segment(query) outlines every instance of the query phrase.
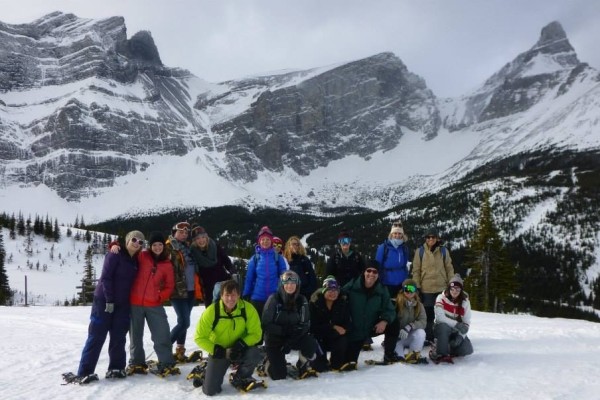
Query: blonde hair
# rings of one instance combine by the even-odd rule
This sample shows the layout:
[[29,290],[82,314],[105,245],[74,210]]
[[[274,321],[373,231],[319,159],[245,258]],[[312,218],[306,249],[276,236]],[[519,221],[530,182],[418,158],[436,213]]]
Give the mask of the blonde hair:
[[299,244],[297,254],[301,255],[306,256],[306,250],[301,241],[299,237],[295,236],[290,236],[292,237],[289,237],[285,244],[285,246],[283,254],[285,258],[289,261],[292,259],[292,255],[294,254],[292,250],[293,249],[292,242],[297,241]]
[[[404,291],[402,290],[400,291],[399,291],[396,297],[396,309],[398,313],[402,313],[406,306],[406,302],[409,300],[404,295]],[[421,305],[421,300],[418,294],[418,292],[415,292],[415,296],[413,298],[414,301],[416,301],[415,314],[415,318],[418,318],[419,315],[421,310],[420,303]]]

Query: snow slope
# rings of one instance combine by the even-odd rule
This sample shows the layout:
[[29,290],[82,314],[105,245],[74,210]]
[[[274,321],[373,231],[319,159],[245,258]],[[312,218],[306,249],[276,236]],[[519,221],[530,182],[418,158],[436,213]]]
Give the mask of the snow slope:
[[[447,400],[486,399],[597,399],[600,391],[600,324],[576,320],[538,318],[524,315],[503,315],[475,312],[470,334],[475,350],[473,355],[457,360],[455,365],[397,365],[381,367],[363,365],[364,358],[382,357],[381,338],[375,338],[375,351],[361,354],[359,371],[347,373],[323,373],[318,378],[304,381],[268,381],[269,388],[265,392],[246,394],[250,397],[276,400],[283,399],[426,399],[443,398]],[[182,375],[163,379],[152,376],[136,376],[117,381],[104,380],[104,375],[108,362],[106,344],[96,369],[101,381],[85,386],[61,386],[61,373],[77,369],[80,353],[86,337],[90,308],[86,307],[0,307],[0,355],[0,391],[3,399],[96,399],[170,399],[205,398],[200,389],[196,389],[184,377],[193,368],[192,364],[182,366]],[[242,398],[226,381],[219,399]],[[152,347],[148,331],[145,336],[146,356],[151,356]],[[188,331],[188,351],[196,349],[192,331]],[[195,307],[192,314],[193,327],[204,308]],[[170,324],[176,321],[172,308],[167,307]],[[293,351],[288,360],[294,361],[297,356]]]

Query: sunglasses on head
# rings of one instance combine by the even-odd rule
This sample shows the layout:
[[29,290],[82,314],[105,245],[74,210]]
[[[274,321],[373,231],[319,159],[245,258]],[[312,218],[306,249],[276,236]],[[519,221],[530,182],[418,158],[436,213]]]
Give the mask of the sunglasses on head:
[[179,222],[173,226],[172,230],[185,231],[189,231],[190,229],[190,224],[186,222]]
[[347,245],[351,244],[352,239],[348,237],[344,237],[344,238],[339,239],[339,243],[343,245]]
[[144,240],[136,238],[137,237],[133,237],[130,239],[132,243],[137,243],[141,246],[145,245],[144,244]]
[[374,274],[378,274],[378,270],[374,268],[368,268],[365,270],[367,273]]
[[415,285],[412,285],[411,284],[403,286],[403,291],[409,293],[415,293],[417,289]]
[[289,275],[290,276],[285,276],[281,278],[281,280],[282,284],[286,284],[291,283],[297,284],[299,279],[293,276]]

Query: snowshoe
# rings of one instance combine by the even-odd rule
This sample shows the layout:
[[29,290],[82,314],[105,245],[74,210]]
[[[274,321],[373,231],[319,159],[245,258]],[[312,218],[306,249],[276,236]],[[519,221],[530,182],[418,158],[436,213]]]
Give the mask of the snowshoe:
[[198,387],[202,386],[204,381],[206,370],[207,365],[207,361],[203,360],[200,364],[193,368],[186,378],[188,380],[192,380],[193,385],[194,387]]
[[229,382],[238,390],[242,392],[248,392],[259,388],[263,388],[263,389],[267,388],[266,383],[262,380],[257,380],[251,377],[247,378],[236,378],[237,373],[231,373],[229,377]]
[[357,363],[352,361],[344,364],[336,371],[341,372],[353,371],[357,370]]
[[69,373],[64,373],[63,372],[62,377],[65,382],[63,385],[72,384],[88,384],[94,381],[98,381],[99,379],[98,375],[94,373],[86,376],[78,376],[71,372],[67,372]]
[[288,376],[292,378],[297,380],[304,379],[311,377],[318,377],[318,372],[312,368],[309,362],[306,362],[303,364],[301,366],[299,361],[296,366],[288,364],[287,369]]
[[158,376],[162,378],[169,376],[176,375],[181,375],[180,369],[173,364],[152,363],[147,370],[152,374]]
[[173,355],[174,358],[176,363],[186,363],[188,362],[188,358],[185,355],[185,350],[187,350],[183,347],[177,346],[174,354]]
[[371,344],[367,343],[366,343],[362,345],[362,351],[373,351],[373,348]]
[[105,377],[107,379],[122,379],[127,377],[127,372],[123,369],[113,369],[107,371]]
[[439,364],[443,362],[443,363],[454,364],[453,359],[453,357],[449,355],[441,355],[437,354],[433,349],[429,353],[429,357],[435,364]]
[[203,358],[203,354],[201,350],[195,350],[197,351],[193,351],[190,355],[186,357],[186,362],[198,362],[202,360]]
[[144,364],[129,364],[125,370],[127,375],[130,376],[135,374],[139,374],[144,375],[148,374],[148,365],[144,363]]
[[268,361],[266,358],[262,361],[264,362],[259,363],[256,368],[256,372],[259,377],[268,377]]
[[414,351],[407,354],[404,359],[404,362],[408,364],[428,364],[428,362],[426,358],[421,356],[420,352]]

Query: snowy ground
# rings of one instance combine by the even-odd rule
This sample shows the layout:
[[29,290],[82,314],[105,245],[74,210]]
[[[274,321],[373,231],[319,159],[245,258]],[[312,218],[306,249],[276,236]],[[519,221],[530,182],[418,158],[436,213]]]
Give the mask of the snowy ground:
[[[367,366],[361,361],[366,358],[382,357],[381,338],[375,338],[375,352],[362,353],[359,371],[346,373],[323,373],[318,378],[304,381],[268,381],[269,387],[266,391],[243,396],[271,399],[446,399],[598,399],[600,389],[600,324],[577,320],[551,319],[528,316],[500,315],[475,312],[470,334],[476,351],[472,356],[456,360],[456,365],[417,365]],[[152,376],[136,376],[117,381],[108,381],[103,378],[108,362],[105,344],[97,370],[101,380],[86,386],[61,385],[61,372],[76,371],[81,350],[86,337],[90,307],[63,307],[37,306],[33,307],[0,307],[0,391],[2,399],[181,399],[205,397],[200,389],[196,389],[184,377],[194,365],[182,365],[182,375],[163,379]],[[220,398],[239,398],[240,394],[225,382]],[[188,330],[188,349],[194,351],[193,332]],[[197,321],[203,308],[195,307],[192,321]],[[148,332],[145,337],[147,353],[152,349]],[[174,324],[175,314],[169,306],[168,313],[170,322]]]

